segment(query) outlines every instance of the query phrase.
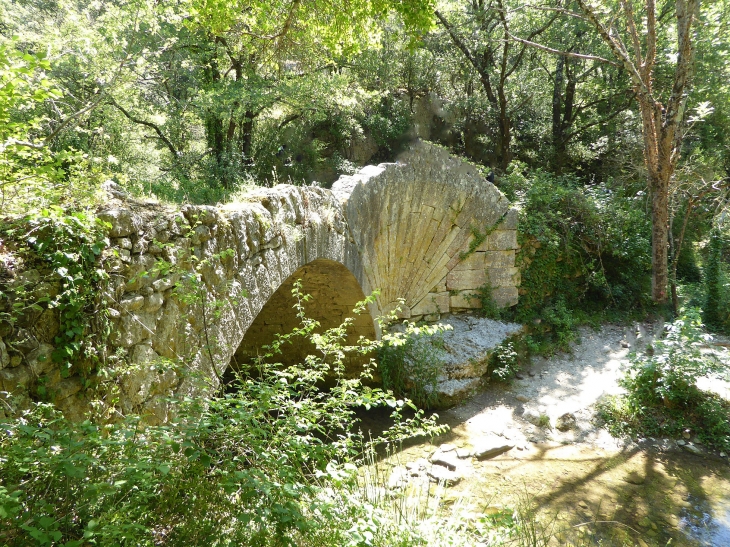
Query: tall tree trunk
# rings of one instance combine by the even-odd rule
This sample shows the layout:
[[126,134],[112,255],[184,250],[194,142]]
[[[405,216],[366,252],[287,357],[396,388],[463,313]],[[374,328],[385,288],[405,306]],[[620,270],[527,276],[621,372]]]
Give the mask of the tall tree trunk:
[[562,139],[562,103],[564,76],[564,70],[565,58],[562,56],[557,57],[554,81],[552,104],[552,132],[553,148],[557,149],[559,143]]
[[563,116],[563,111],[562,107],[563,95],[564,73],[565,58],[561,56],[557,58],[554,81],[552,104],[552,161],[554,170],[559,173],[562,169],[565,151]]
[[240,125],[240,129],[241,133],[240,138],[240,150],[242,161],[245,165],[250,165],[253,163],[252,158],[252,152],[253,132],[255,113],[249,110],[245,112],[245,113]]
[[658,304],[666,304],[668,300],[669,271],[668,258],[669,187],[681,153],[682,129],[687,95],[693,64],[692,29],[699,10],[700,0],[675,0],[677,51],[671,92],[665,108],[653,88],[657,48],[656,0],[644,0],[645,29],[637,28],[633,8],[635,3],[631,0],[620,0],[621,11],[617,14],[621,16],[629,40],[625,44],[614,24],[616,20],[613,15],[607,26],[602,22],[598,12],[584,0],[576,0],[588,20],[611,50],[615,58],[631,77],[641,112],[645,159],[652,202],[652,299]]
[[669,205],[669,179],[660,175],[650,176],[651,198],[652,207],[651,211],[652,221],[652,299],[658,303],[666,303],[668,299],[667,291],[669,286],[668,255]]
[[504,87],[501,86],[499,90],[499,124],[498,153],[497,162],[502,171],[507,168],[513,157],[513,153],[511,149],[511,135],[512,123],[508,111],[508,103],[504,91]]

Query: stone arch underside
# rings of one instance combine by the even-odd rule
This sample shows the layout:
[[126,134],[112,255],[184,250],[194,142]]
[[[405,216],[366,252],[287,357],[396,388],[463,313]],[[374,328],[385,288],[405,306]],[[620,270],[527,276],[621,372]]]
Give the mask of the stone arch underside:
[[[312,298],[302,303],[306,316],[320,323],[319,332],[341,325],[348,318],[352,318],[352,324],[348,327],[346,344],[354,344],[361,336],[371,340],[375,339],[376,332],[372,316],[366,312],[358,315],[353,313],[357,303],[363,301],[365,296],[356,278],[343,264],[327,259],[317,259],[298,269],[286,279],[268,300],[247,330],[238,348],[231,359],[231,370],[245,367],[260,355],[262,347],[274,341],[277,335],[290,333],[301,324],[294,309],[296,301],[292,291],[296,282],[301,282],[301,294],[308,295]],[[318,353],[313,344],[302,337],[296,337],[282,348],[282,353],[274,357],[274,361],[289,365],[303,362],[307,355]],[[346,375],[355,375],[360,371],[363,361],[370,357],[350,356],[345,363]]]
[[[223,207],[219,211],[239,236],[237,254],[248,256],[216,292],[225,302],[212,327],[214,352],[203,345],[196,355],[194,367],[210,373],[202,375],[209,386],[217,386],[231,363],[243,360],[244,354],[255,351],[250,342],[269,343],[274,332],[285,332],[296,324],[291,293],[293,282],[302,277],[305,293],[312,291],[325,301],[338,304],[330,316],[310,305],[317,319],[329,326],[342,319],[344,306],[356,303],[369,288],[361,274],[362,270],[359,254],[352,244],[340,204],[329,191],[317,188],[303,188],[281,185],[271,189],[263,189],[246,195],[247,203]],[[181,391],[188,392],[211,389],[193,379],[181,385]],[[372,337],[373,314],[358,321],[358,329]],[[344,279],[349,292],[339,298],[333,295],[339,279]],[[252,236],[251,215],[259,228],[259,241],[265,243],[257,245]],[[240,350],[239,359],[233,358]]]

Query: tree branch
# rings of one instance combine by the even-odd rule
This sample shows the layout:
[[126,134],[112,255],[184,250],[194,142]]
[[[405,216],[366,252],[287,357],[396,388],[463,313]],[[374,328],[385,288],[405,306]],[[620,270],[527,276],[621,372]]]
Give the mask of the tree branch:
[[581,54],[559,50],[520,38],[515,36],[510,33],[508,35],[510,39],[517,41],[531,47],[545,51],[556,55],[585,60],[590,60],[605,63],[613,66],[620,67],[620,64],[604,58],[592,55],[585,54]]
[[123,107],[116,102],[112,97],[109,97],[109,104],[115,107],[126,117],[131,121],[137,124],[145,126],[155,131],[160,139],[169,150],[175,158],[178,158],[181,154],[174,146],[170,140],[168,139],[157,125],[151,122],[135,117]]

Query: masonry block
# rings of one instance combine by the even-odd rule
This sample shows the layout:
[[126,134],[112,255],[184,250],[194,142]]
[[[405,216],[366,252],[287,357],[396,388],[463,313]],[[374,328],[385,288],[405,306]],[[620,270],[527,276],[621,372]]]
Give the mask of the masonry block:
[[491,268],[487,270],[489,282],[493,288],[500,287],[517,286],[520,284],[521,278],[520,272],[518,268],[512,267],[510,268]]
[[452,270],[447,276],[447,290],[474,290],[486,284],[488,279],[486,270],[482,268],[481,270]]
[[481,308],[481,301],[475,295],[475,290],[467,290],[459,292],[450,296],[450,306],[452,310],[457,309],[476,309]]
[[422,315],[427,315],[445,313],[449,311],[450,305],[450,299],[448,291],[441,293],[430,293],[412,308],[411,312],[413,316]]
[[517,230],[497,230],[488,236],[487,240],[488,250],[509,250],[518,248],[517,237]]
[[492,290],[492,298],[496,306],[501,308],[515,306],[518,302],[518,291],[517,287],[499,287]]

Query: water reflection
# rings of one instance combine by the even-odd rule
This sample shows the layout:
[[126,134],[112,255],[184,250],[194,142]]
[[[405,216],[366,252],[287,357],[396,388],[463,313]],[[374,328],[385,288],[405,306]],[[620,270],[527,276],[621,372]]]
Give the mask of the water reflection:
[[706,500],[699,499],[694,496],[688,496],[687,500],[691,505],[680,512],[680,529],[690,539],[697,541],[701,547],[711,547],[730,546],[730,499],[716,501],[713,508]]

